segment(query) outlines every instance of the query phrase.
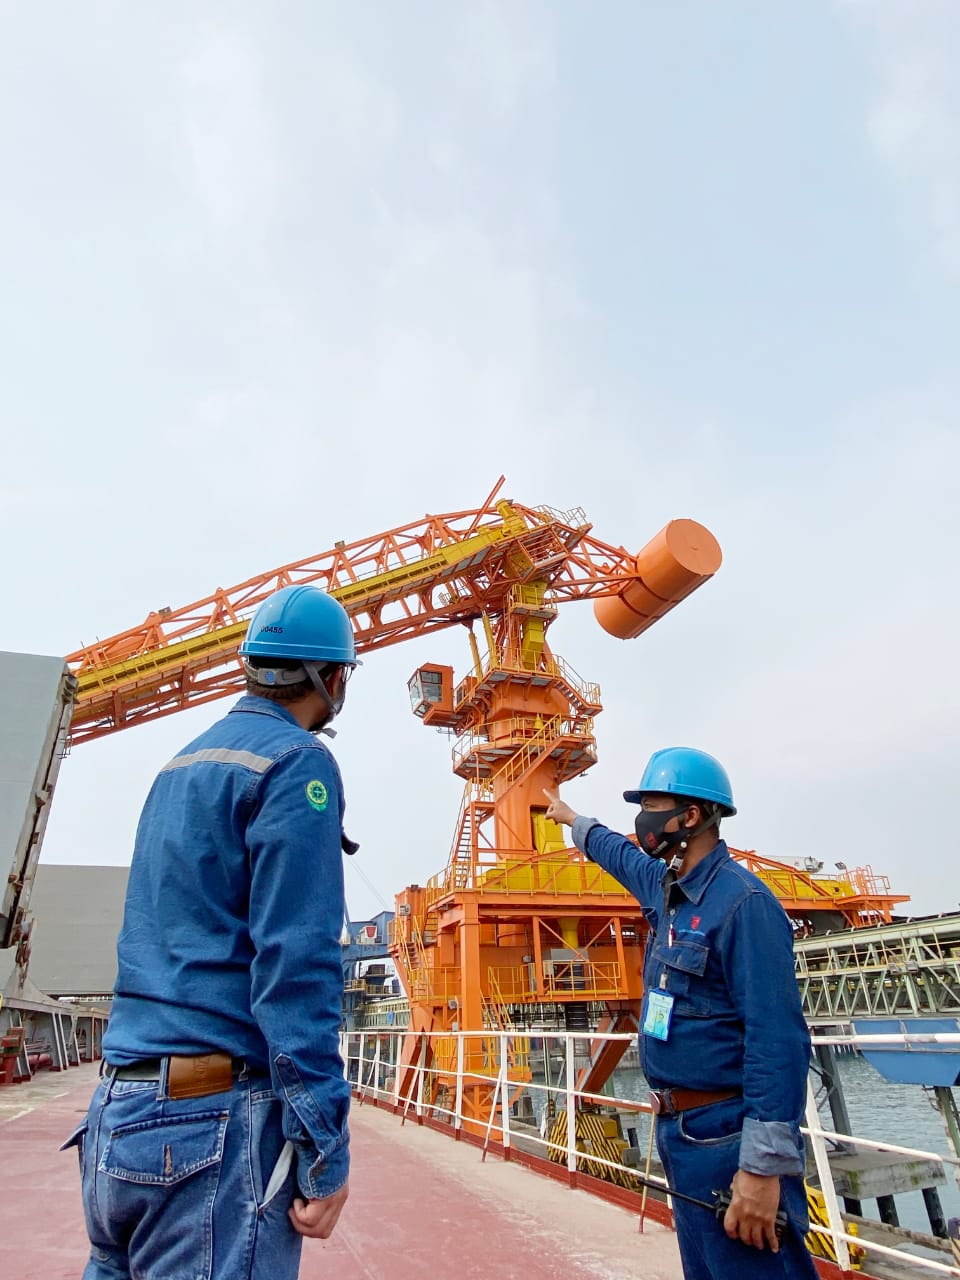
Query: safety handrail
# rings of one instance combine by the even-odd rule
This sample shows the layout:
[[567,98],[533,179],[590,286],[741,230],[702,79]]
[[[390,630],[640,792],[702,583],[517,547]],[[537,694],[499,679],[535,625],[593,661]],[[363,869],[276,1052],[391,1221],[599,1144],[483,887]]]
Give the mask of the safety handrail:
[[[594,1148],[588,1153],[578,1144],[577,1113],[582,1103],[634,1116],[653,1115],[649,1102],[598,1094],[577,1088],[578,1040],[594,1047],[603,1042],[635,1043],[634,1034],[529,1030],[531,1035],[557,1047],[562,1055],[563,1069],[559,1084],[529,1078],[518,1082],[511,1066],[509,1040],[517,1038],[515,1028],[436,1034],[378,1029],[374,1032],[343,1032],[340,1040],[347,1078],[352,1080],[359,1098],[374,1097],[393,1106],[395,1111],[447,1122],[453,1135],[478,1118],[467,1114],[463,1104],[467,1085],[488,1085],[489,1100],[484,1155],[495,1137],[506,1154],[521,1134],[521,1123],[511,1116],[511,1104],[524,1089],[541,1102],[541,1115],[566,1113],[565,1129],[549,1133],[541,1122],[539,1133],[523,1125],[523,1141],[565,1164],[571,1176],[586,1169],[606,1169],[629,1180],[636,1170]],[[801,1130],[812,1146],[826,1212],[826,1225],[812,1223],[810,1231],[831,1241],[841,1271],[849,1270],[851,1248],[904,1261],[903,1252],[848,1231],[831,1175],[826,1143],[840,1142],[960,1168],[960,1158],[840,1133],[822,1127],[812,1087],[808,1087],[806,1122]],[[889,1034],[866,1036],[814,1036],[814,1043],[867,1046],[880,1042],[891,1045],[930,1042],[960,1044],[960,1034]],[[401,1095],[400,1054],[405,1039],[412,1036],[418,1043],[406,1093]],[[932,1274],[960,1277],[960,1268],[911,1254],[910,1264]],[[497,1053],[483,1057],[485,1069],[477,1070],[478,1055],[468,1047],[477,1041],[498,1043]],[[428,1085],[436,1086],[441,1070],[447,1077],[442,1090],[431,1098]],[[666,1194],[670,1191],[663,1179],[651,1178]],[[589,1182],[579,1181],[580,1188],[589,1189]]]

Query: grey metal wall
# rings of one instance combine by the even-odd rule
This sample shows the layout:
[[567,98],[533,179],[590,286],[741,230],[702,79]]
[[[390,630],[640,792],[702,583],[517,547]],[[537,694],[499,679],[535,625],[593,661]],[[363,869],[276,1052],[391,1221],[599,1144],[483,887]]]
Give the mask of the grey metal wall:
[[[111,992],[116,978],[116,941],[119,933],[129,868],[121,867],[57,865],[41,863],[37,870],[30,910],[35,919],[29,975],[30,980],[43,992],[53,995],[97,995]],[[12,973],[14,951],[0,951],[0,991]]]
[[75,682],[67,672],[63,658],[0,651],[0,873],[4,877],[0,887],[0,946],[7,946],[17,910],[29,902],[31,876],[39,856],[40,846],[69,722],[69,706]]

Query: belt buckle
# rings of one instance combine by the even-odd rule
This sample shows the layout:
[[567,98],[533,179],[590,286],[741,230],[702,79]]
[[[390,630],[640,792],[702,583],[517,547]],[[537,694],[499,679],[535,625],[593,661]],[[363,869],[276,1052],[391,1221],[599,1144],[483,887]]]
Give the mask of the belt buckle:
[[672,1099],[672,1089],[664,1090],[650,1090],[648,1096],[652,1113],[657,1116],[675,1114]]

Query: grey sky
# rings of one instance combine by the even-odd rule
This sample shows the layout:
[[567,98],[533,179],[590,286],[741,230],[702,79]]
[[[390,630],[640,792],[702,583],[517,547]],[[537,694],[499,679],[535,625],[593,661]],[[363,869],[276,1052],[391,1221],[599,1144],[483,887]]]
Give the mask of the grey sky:
[[[658,745],[700,744],[728,763],[740,808],[728,838],[771,855],[873,865],[926,911],[960,903],[950,808],[960,762],[956,668],[960,244],[960,7],[934,0],[449,4],[4,4],[0,65],[0,398],[7,463],[0,480],[6,588],[0,648],[58,654],[285,562],[420,516],[478,504],[502,471],[518,501],[585,508],[601,539],[639,549],[671,516],[693,516],[715,531],[726,557],[718,578],[640,640],[622,645],[598,630],[588,606],[569,606],[551,631],[553,648],[604,689],[599,764],[564,797],[616,825],[631,820],[619,796]],[[384,898],[444,866],[459,801],[446,744],[408,714],[405,681],[420,661],[468,662],[459,632],[373,654],[352,686],[337,745],[364,872]],[[224,702],[78,748],[64,766],[45,851],[47,861],[124,862],[154,769],[227,707]],[[350,909],[358,918],[382,905],[350,871]]]

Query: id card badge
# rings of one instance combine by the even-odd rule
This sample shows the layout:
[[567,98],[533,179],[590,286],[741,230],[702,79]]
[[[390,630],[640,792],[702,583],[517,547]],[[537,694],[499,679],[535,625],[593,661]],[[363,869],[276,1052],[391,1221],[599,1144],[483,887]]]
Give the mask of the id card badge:
[[646,1011],[642,1026],[643,1034],[660,1041],[667,1041],[668,1037],[674,1002],[674,995],[660,990],[652,990],[648,992]]

